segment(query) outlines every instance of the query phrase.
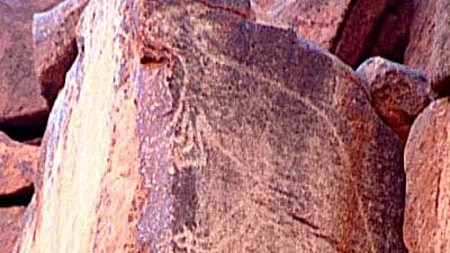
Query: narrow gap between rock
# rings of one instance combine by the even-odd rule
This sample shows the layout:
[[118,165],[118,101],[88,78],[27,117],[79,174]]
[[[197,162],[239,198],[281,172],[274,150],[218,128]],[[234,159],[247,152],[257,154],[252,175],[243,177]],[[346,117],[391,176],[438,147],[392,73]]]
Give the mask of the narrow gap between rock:
[[5,208],[17,206],[28,206],[34,194],[34,187],[35,186],[31,185],[20,189],[15,192],[8,194],[4,195],[0,195],[0,208]]
[[48,110],[41,111],[26,115],[8,119],[8,121],[2,122],[0,124],[0,132],[2,132],[9,136],[12,140],[29,144],[33,144],[40,145],[39,141],[43,136],[47,125],[47,121],[49,116]]
[[42,138],[45,132],[46,127],[46,123],[39,123],[41,124],[31,125],[25,125],[5,124],[0,126],[0,131],[4,132],[7,135],[12,139],[19,142],[24,142],[30,144],[39,144],[39,140]]

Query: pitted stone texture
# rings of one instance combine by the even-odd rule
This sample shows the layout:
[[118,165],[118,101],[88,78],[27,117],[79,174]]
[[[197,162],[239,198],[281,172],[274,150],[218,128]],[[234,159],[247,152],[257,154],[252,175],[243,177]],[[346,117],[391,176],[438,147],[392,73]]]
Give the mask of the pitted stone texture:
[[27,6],[28,1],[22,1],[0,0],[0,125],[9,124],[30,125],[43,124],[48,113],[48,108],[45,99],[40,94],[33,70],[32,40],[31,26],[33,10],[32,6]]
[[431,81],[431,88],[441,95],[446,95],[450,93],[450,61],[448,60],[450,57],[450,14],[448,10],[450,9],[450,0],[425,0],[423,1],[417,1],[417,9],[412,22],[410,40],[405,56],[405,64],[421,70],[425,71]]
[[78,36],[79,54],[68,75],[66,84],[56,102],[44,140],[43,181],[38,184],[38,192],[17,252],[240,252],[384,252],[406,252],[401,237],[404,198],[401,142],[382,122],[371,107],[357,75],[336,58],[298,38],[295,33],[249,22],[245,1],[174,1],[91,0],[82,16]]
[[412,127],[405,151],[405,168],[407,177],[405,223],[404,227],[406,244],[410,253],[443,253],[450,252],[450,213],[449,206],[450,188],[448,183],[450,179],[450,142],[449,138],[450,134],[450,102],[448,98],[444,98],[432,103],[418,118]]
[[255,11],[257,22],[269,25],[284,27],[292,27],[300,36],[315,42],[320,46],[326,49],[330,49],[334,39],[338,32],[339,27],[343,25],[345,15],[349,8],[350,0],[338,1],[334,0],[330,1],[326,0],[296,0],[292,1],[276,0],[252,0],[252,9]]
[[10,139],[4,134],[0,132],[0,196],[3,195],[13,194],[32,185],[32,181],[37,170],[37,164],[39,148],[35,146],[28,145],[15,142]]
[[46,99],[51,103],[55,100],[58,93],[64,84],[66,74],[75,59],[77,54],[75,32],[76,26],[80,16],[89,0],[67,0],[47,12],[35,14],[33,18],[33,35],[35,67],[36,76],[41,86],[41,92]]
[[17,241],[21,231],[23,225],[22,220],[22,216],[25,210],[25,207],[10,207],[6,208],[0,208],[0,252],[5,253],[13,253]]
[[400,64],[395,63],[379,57],[375,57],[367,60],[357,70],[361,77],[367,81],[364,83],[372,105],[386,124],[392,128],[394,132],[398,134],[405,143],[408,136],[409,130],[415,119],[424,108],[429,104],[431,100],[427,90],[427,80],[424,74],[418,71]]
[[374,55],[381,55],[396,60],[402,60],[407,41],[408,29],[413,10],[412,0],[383,0],[377,1],[367,0],[345,1],[301,0],[285,1],[277,0],[252,0],[252,6],[258,23],[285,28],[293,28],[299,35],[312,41],[335,54],[349,65],[355,66],[360,63],[362,58]]

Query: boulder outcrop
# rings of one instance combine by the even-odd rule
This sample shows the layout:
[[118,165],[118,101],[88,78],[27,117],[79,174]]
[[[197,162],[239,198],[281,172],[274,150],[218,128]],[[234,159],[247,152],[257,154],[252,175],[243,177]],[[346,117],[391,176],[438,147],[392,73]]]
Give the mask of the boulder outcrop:
[[398,134],[405,143],[407,140],[410,128],[416,118],[431,101],[431,95],[427,92],[428,84],[426,76],[421,72],[403,65],[395,63],[379,57],[375,57],[367,60],[356,70],[364,80],[363,84],[369,95],[371,103],[377,112],[386,124],[392,128],[394,132]]
[[356,73],[335,57],[300,38],[293,32],[252,23],[250,1],[222,1],[218,0],[172,1],[91,0],[82,14],[77,33],[78,55],[67,76],[65,86],[55,102],[43,142],[42,179],[37,182],[37,194],[30,205],[26,225],[19,242],[17,252],[264,252],[406,252],[402,239],[404,192],[404,175],[402,163],[402,143],[376,115]]
[[450,102],[448,98],[444,98],[432,103],[418,118],[413,126],[406,146],[405,155],[405,167],[407,178],[406,191],[407,191],[404,232],[405,230],[405,241],[408,247],[409,253],[442,253],[450,251],[450,226],[448,222],[450,218],[449,205],[450,188],[448,183],[450,175],[449,144],[450,129],[449,125],[450,117]]

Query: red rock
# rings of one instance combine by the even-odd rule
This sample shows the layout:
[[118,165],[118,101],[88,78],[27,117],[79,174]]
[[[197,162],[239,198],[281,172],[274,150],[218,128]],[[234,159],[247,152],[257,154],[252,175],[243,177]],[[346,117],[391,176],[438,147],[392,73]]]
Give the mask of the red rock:
[[337,1],[328,1],[324,0],[314,1],[296,0],[292,1],[272,0],[252,0],[252,7],[255,12],[257,21],[260,23],[281,27],[292,27],[300,36],[313,41],[320,46],[326,49],[331,49],[333,45],[333,41],[337,34],[339,29],[344,23],[345,15],[349,7],[351,0]]
[[65,79],[65,75],[74,61],[77,53],[75,37],[75,31],[78,20],[81,13],[89,0],[67,0],[47,12],[35,14],[33,20],[33,35],[34,49],[35,69],[38,81],[41,85],[42,94],[51,102],[55,100],[59,90],[63,87]]
[[0,252],[5,253],[10,253],[14,252],[14,250],[17,240],[22,228],[21,218],[25,210],[25,207],[12,207],[8,208],[0,208]]
[[250,22],[249,1],[174,1],[92,0],[81,17],[77,39],[79,54],[67,77],[65,86],[55,103],[43,143],[43,180],[37,184],[37,192],[17,252],[261,252],[406,252],[401,237],[404,198],[401,142],[378,118],[361,87],[361,81],[352,70],[334,57],[298,38],[295,33]]
[[410,253],[441,253],[450,252],[450,226],[448,221],[450,220],[449,203],[450,190],[448,182],[450,177],[449,156],[449,150],[450,148],[448,139],[450,131],[450,102],[448,98],[444,98],[432,103],[418,118],[413,125],[405,150],[405,168],[407,177],[405,223],[404,227],[406,244]]
[[424,74],[418,71],[400,64],[395,63],[379,57],[375,57],[367,60],[359,67],[357,71],[367,82],[364,83],[372,105],[386,124],[392,128],[394,132],[398,134],[405,143],[410,129],[415,119],[430,102],[430,97],[427,91],[427,80]]
[[402,60],[407,40],[409,25],[413,10],[411,0],[403,0],[397,1],[389,0],[371,1],[373,0],[317,1],[295,0],[290,1],[270,0],[252,0],[252,7],[255,12],[256,19],[259,23],[286,28],[290,27],[297,31],[298,35],[306,38],[335,54],[350,65],[355,66],[360,62],[362,58],[374,55],[381,55],[396,60]]
[[421,70],[425,71],[431,81],[431,88],[438,93],[442,94],[446,94],[450,92],[450,63],[448,60],[450,57],[450,44],[449,40],[450,32],[450,17],[447,10],[450,8],[450,0],[439,0],[435,1],[429,0],[424,1],[417,1],[417,10],[412,21],[410,40],[405,56],[405,64]]
[[354,66],[359,63],[368,43],[370,42],[372,34],[384,12],[394,4],[394,0],[379,0],[375,1],[371,0],[360,0],[356,1],[353,1],[354,5],[350,5],[347,14],[347,20],[343,25],[342,32],[337,34],[335,47],[331,47],[331,51],[349,65]]
[[406,48],[408,44],[410,27],[412,19],[415,9],[412,0],[400,0],[402,1],[397,1],[382,14],[382,16],[386,16],[383,20],[379,21],[378,25],[372,33],[371,37],[368,41],[366,51],[363,55],[362,59],[366,59],[372,56],[380,56],[395,62],[404,62],[404,56]]
[[31,25],[33,9],[20,1],[0,0],[0,125],[16,123],[14,124],[26,125],[43,124],[48,113],[48,108],[45,99],[40,94],[33,70],[33,62],[31,37]]
[[33,176],[37,166],[38,147],[19,143],[11,140],[4,134],[0,132],[0,196],[4,195],[13,194],[32,185]]

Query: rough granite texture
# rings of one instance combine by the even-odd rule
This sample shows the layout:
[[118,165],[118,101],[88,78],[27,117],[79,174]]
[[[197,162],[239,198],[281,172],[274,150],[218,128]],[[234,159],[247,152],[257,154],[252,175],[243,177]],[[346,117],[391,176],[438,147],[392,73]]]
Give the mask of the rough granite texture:
[[413,126],[406,146],[405,155],[405,168],[407,176],[407,191],[404,232],[405,230],[405,241],[408,247],[409,253],[445,253],[450,252],[450,209],[449,211],[450,204],[449,200],[450,192],[449,180],[450,176],[450,145],[449,147],[450,139],[450,103],[449,98],[444,98],[432,103],[417,119]]
[[405,64],[421,70],[425,71],[431,81],[431,88],[441,95],[446,95],[450,94],[450,60],[450,28],[450,0],[425,0],[421,1],[417,1],[417,9],[414,16],[411,27],[410,41],[405,56]]
[[357,75],[335,57],[298,38],[295,33],[252,23],[250,1],[200,0],[175,1],[91,0],[82,15],[77,33],[78,57],[67,75],[65,86],[56,101],[43,142],[42,179],[37,182],[37,194],[30,205],[26,226],[17,245],[17,253],[72,252],[288,252],[336,253],[341,252],[406,253],[402,238],[404,191],[404,175],[402,165],[402,143],[376,115]]
[[380,0],[376,1],[370,0],[293,0],[289,1],[275,0],[252,0],[252,8],[255,14],[255,20],[260,23],[285,28],[291,28],[297,32],[299,36],[310,40],[333,53],[349,65],[356,66],[360,63],[362,58],[380,55],[393,60],[399,61],[403,60],[403,53],[407,44],[407,39],[412,15],[414,11],[412,0]]
[[395,63],[379,57],[375,57],[367,60],[357,69],[357,73],[365,80],[364,87],[369,95],[371,103],[377,112],[386,124],[392,128],[394,132],[398,134],[405,143],[407,140],[410,128],[416,118],[431,101],[430,95],[427,91],[428,84],[426,76],[421,72],[403,65]]
[[32,6],[28,6],[16,3],[18,1],[6,0],[0,0],[0,126],[7,124],[27,125],[42,124],[48,112],[48,108],[45,99],[40,94],[33,70],[32,43],[31,26],[33,10]]
[[25,211],[25,207],[8,207],[6,208],[0,208],[0,236],[1,240],[0,247],[0,252],[5,253],[10,253],[14,252],[14,249],[18,238],[21,233],[23,224],[22,220],[22,216]]

